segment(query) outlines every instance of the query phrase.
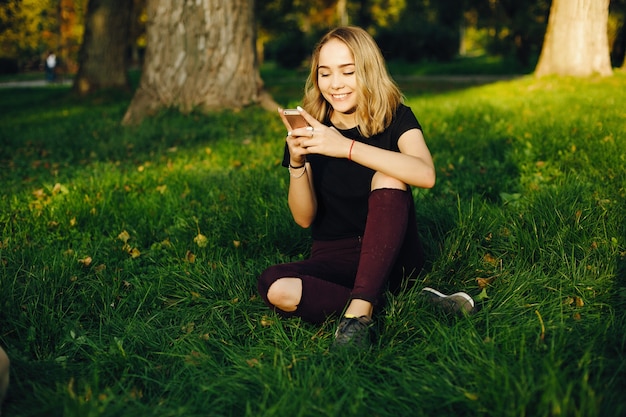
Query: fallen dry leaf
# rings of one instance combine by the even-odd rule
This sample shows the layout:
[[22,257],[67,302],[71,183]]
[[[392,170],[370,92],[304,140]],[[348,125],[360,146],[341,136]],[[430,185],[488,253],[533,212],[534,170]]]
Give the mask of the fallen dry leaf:
[[575,296],[574,299],[576,307],[580,307],[579,308],[584,306],[584,302],[581,297]]
[[582,298],[577,296],[569,296],[564,299],[562,304],[566,305],[570,305],[574,304],[576,307],[580,308],[584,306],[584,302]]
[[78,261],[81,265],[85,267],[89,267],[90,266],[92,262],[92,258],[89,256],[85,256],[87,257],[78,260]]
[[483,288],[483,289],[489,286],[496,278],[497,277],[483,278],[479,278],[476,278],[477,284],[479,287],[479,288]]
[[498,260],[490,254],[485,254],[483,258],[484,261],[489,264],[494,265],[494,266],[498,264]]
[[46,195],[43,187],[32,192],[33,196],[37,199],[42,199],[46,197]]
[[130,237],[129,233],[125,230],[124,230],[116,237],[120,240],[125,243],[130,239]]
[[208,242],[208,238],[204,235],[200,233],[198,233],[198,234],[195,238],[194,236],[194,241],[198,246],[202,248],[207,246]]
[[64,194],[68,194],[69,192],[70,191],[66,187],[59,183],[56,183],[53,188],[52,190],[52,194],[55,195],[60,194],[58,193]]

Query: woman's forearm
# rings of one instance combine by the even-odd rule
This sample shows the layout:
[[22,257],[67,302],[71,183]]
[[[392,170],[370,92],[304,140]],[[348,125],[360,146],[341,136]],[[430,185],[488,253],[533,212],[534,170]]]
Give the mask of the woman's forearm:
[[295,222],[300,226],[304,228],[308,228],[314,220],[317,208],[317,203],[313,187],[312,176],[310,165],[307,162],[303,168],[289,168],[290,178],[288,197],[288,204]]
[[417,129],[411,129],[403,134],[398,141],[398,145],[401,152],[396,152],[379,148],[359,142],[353,143],[347,157],[355,162],[381,173],[397,179],[407,184],[422,188],[431,188],[435,185],[436,174],[432,157],[423,137],[421,130]]
[[434,167],[429,159],[427,160],[419,156],[385,150],[369,145],[360,142],[356,142],[352,148],[351,159],[356,162],[373,170],[395,178],[407,184],[422,188],[433,188],[436,176]]

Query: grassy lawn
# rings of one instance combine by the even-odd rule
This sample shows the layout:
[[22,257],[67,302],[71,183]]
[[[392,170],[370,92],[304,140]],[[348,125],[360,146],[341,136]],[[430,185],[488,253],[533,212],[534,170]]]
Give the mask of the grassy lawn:
[[[0,343],[12,359],[12,383],[4,410],[7,416],[417,416],[602,416],[626,414],[626,222],[626,73],[603,79],[522,78],[479,85],[402,78],[407,101],[421,121],[438,170],[438,184],[431,190],[414,190],[417,214],[430,262],[413,287],[393,297],[377,320],[375,349],[356,356],[329,352],[335,319],[318,328],[295,319],[282,321],[267,309],[256,293],[256,277],[266,266],[307,256],[309,236],[290,221],[286,201],[287,171],[279,166],[285,132],[278,118],[257,108],[203,115],[166,112],[136,128],[119,126],[131,96],[104,93],[85,101],[73,98],[64,87],[0,90]],[[418,294],[425,284],[446,291],[465,290],[480,300],[480,312],[462,320],[439,316]],[[282,105],[297,104],[301,88],[301,74],[288,81],[265,76],[268,87]]]

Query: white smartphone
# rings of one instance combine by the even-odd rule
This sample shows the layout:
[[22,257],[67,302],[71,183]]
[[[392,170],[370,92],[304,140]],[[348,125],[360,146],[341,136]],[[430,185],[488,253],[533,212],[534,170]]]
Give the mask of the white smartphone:
[[304,118],[297,109],[283,109],[283,113],[287,120],[291,128],[291,130],[299,128],[308,126],[308,124]]

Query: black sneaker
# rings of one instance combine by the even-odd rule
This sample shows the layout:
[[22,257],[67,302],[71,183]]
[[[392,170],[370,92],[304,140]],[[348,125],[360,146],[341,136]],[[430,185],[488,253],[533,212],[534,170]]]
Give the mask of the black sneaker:
[[475,312],[475,303],[471,296],[464,292],[458,292],[450,295],[446,295],[430,287],[426,287],[422,289],[422,294],[428,296],[433,304],[443,310],[443,312],[460,315],[471,314]]
[[360,317],[343,317],[341,320],[335,333],[335,339],[332,348],[334,349],[348,347],[357,348],[360,350],[367,350],[371,345],[370,332],[370,328],[373,323],[371,319],[366,316],[362,316]]

